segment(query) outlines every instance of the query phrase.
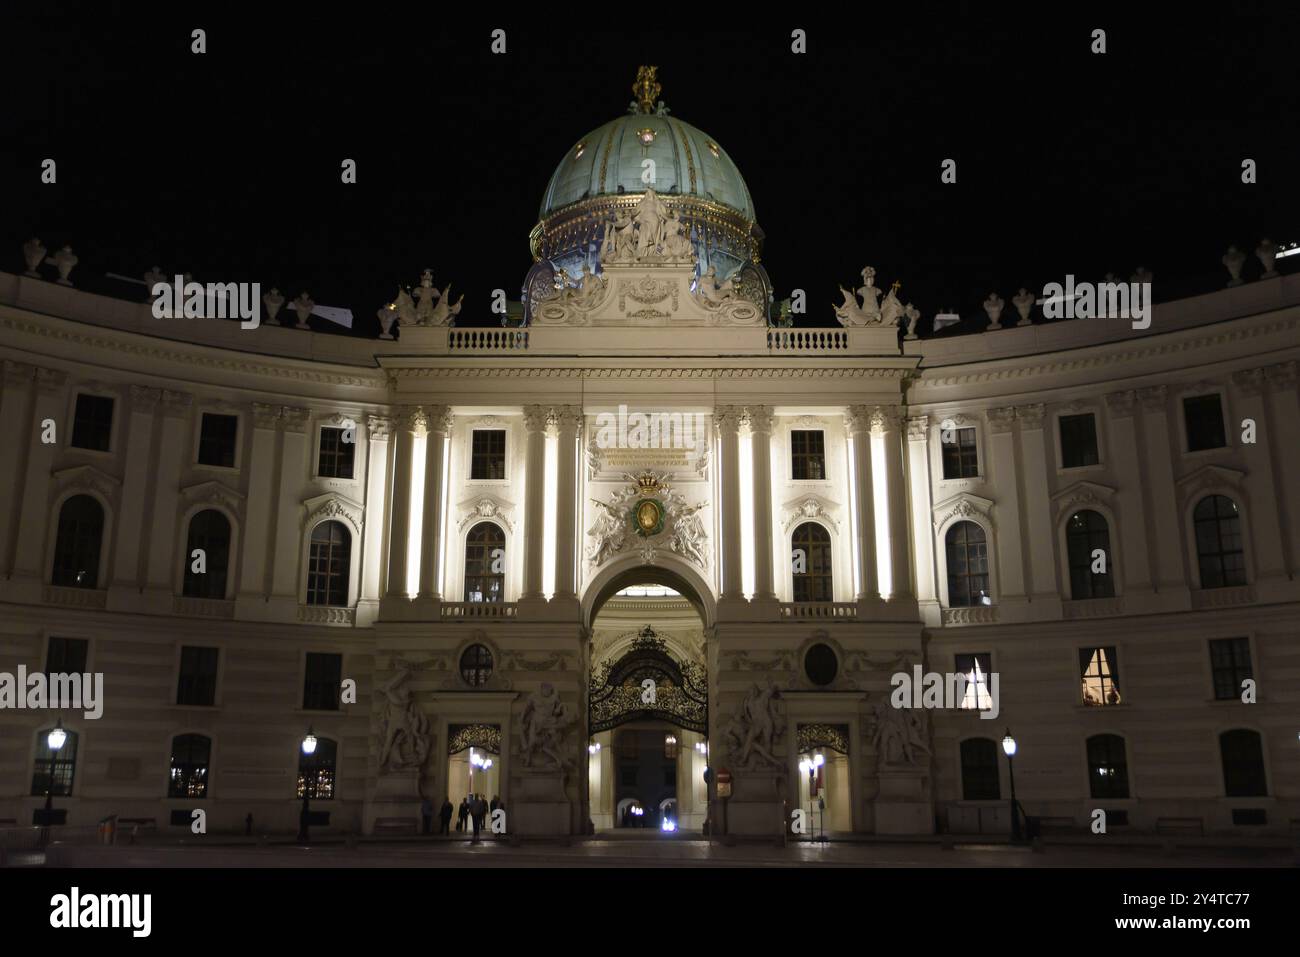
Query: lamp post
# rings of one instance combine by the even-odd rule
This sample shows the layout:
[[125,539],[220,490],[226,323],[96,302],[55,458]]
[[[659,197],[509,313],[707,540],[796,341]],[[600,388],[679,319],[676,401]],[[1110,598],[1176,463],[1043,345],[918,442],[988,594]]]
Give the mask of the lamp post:
[[[302,807],[300,814],[300,826],[297,839],[299,844],[307,844],[309,840],[309,817],[310,813],[309,798],[312,781],[312,768],[307,768],[303,776],[303,784]],[[317,740],[310,725],[301,743],[302,754],[309,757],[314,754],[317,746]]]
[[[801,771],[805,772],[808,776],[810,801],[810,823],[815,810],[817,798],[816,778],[818,770],[825,764],[825,757],[820,753],[814,753],[802,759],[799,766]],[[824,830],[824,809],[822,815]]]
[[1013,843],[1019,843],[1022,837],[1018,806],[1015,790],[1014,773],[1014,758],[1017,748],[1017,744],[1008,727],[1002,742],[1002,747],[1008,758],[1010,791],[1011,839]]
[[47,783],[46,799],[43,814],[42,845],[48,844],[52,814],[52,804],[57,755],[66,742],[67,735],[59,720],[54,728],[47,734],[47,746],[50,752],[50,762]]

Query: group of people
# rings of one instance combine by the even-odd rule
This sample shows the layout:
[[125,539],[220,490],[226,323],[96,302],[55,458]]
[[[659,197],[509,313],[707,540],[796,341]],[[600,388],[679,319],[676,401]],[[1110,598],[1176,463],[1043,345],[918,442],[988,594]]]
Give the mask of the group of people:
[[[481,830],[486,826],[490,814],[506,806],[499,796],[494,796],[489,803],[483,794],[468,793],[462,800],[457,810],[446,796],[439,812],[440,829],[438,835],[449,835],[452,816],[456,813],[456,831],[463,832],[472,828],[474,841],[478,841]],[[433,814],[433,804],[426,797],[422,803],[423,833],[427,834],[431,833]]]

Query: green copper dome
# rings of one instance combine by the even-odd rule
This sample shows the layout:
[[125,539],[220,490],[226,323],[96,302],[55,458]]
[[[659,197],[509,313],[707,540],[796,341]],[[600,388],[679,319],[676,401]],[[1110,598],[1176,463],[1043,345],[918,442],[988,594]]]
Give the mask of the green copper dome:
[[[701,131],[677,118],[659,113],[636,112],[609,122],[581,138],[558,165],[543,196],[539,218],[545,220],[551,213],[580,201],[604,195],[644,193],[648,185],[666,197],[689,195],[729,207],[751,222],[755,219],[750,193],[738,169],[722,147]],[[654,160],[654,182],[643,181],[643,160]]]

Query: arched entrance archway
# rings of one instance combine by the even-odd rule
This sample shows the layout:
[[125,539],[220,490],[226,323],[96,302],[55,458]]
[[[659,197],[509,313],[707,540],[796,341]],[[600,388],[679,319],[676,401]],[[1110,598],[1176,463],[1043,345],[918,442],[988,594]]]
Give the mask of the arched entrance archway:
[[590,629],[604,604],[619,591],[630,585],[657,584],[672,588],[695,607],[705,629],[711,628],[716,620],[716,600],[708,583],[694,567],[669,555],[661,555],[654,566],[643,564],[638,555],[624,555],[605,566],[591,579],[584,591],[582,602],[584,627]]

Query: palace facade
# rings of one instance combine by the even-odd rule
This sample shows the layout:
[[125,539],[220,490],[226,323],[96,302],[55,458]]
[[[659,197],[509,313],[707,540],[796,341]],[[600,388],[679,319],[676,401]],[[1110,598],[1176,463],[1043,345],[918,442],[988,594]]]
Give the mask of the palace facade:
[[[1286,832],[1300,817],[1300,395],[1300,277],[1269,275],[1155,307],[1148,329],[1120,317],[1044,323],[1030,296],[1005,323],[994,298],[989,331],[917,338],[915,311],[864,276],[826,329],[790,326],[760,258],[763,237],[743,178],[720,144],[663,109],[651,74],[642,76],[633,110],[573,144],[546,189],[521,306],[501,328],[464,327],[429,278],[382,311],[380,339],[332,335],[279,323],[271,301],[257,329],[215,319],[155,318],[151,305],[88,294],[46,272],[0,273],[1,410],[11,438],[0,462],[0,672],[103,673],[103,717],[88,720],[80,710],[0,712],[0,818],[30,825],[50,786],[70,825],[116,815],[180,829],[203,807],[210,831],[294,830],[305,788],[323,829],[372,833],[416,828],[424,798],[500,797],[511,834],[575,834],[649,821],[686,830],[778,836],[803,809],[815,830],[884,834],[1007,832],[1011,783],[1002,737],[1015,736],[1015,797],[1042,823],[1084,829],[1104,809],[1109,831]],[[891,705],[892,683],[917,669],[966,680],[961,700],[919,710]],[[46,743],[56,721],[69,733],[57,754]]]

